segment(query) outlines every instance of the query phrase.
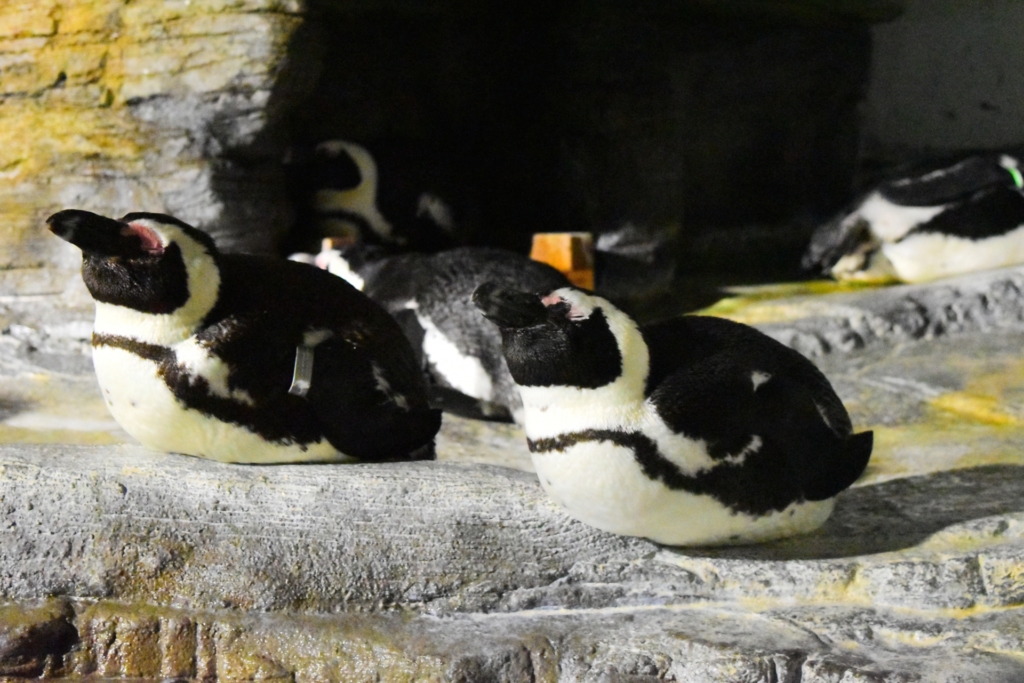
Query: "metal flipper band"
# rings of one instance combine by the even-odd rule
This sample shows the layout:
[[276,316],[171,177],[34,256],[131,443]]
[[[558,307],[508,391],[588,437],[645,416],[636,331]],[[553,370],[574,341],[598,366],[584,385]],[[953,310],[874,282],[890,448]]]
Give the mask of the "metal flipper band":
[[290,387],[288,393],[303,397],[307,394],[311,384],[314,359],[314,347],[305,345],[301,345],[296,348],[296,354],[292,382]]

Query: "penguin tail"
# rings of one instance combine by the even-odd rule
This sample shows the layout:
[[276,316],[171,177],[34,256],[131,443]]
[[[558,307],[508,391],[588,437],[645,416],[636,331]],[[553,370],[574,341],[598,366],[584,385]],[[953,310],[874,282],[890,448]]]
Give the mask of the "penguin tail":
[[437,458],[435,443],[432,438],[428,443],[408,453],[406,458],[403,459],[410,461],[427,460],[436,460]]
[[429,408],[416,408],[408,411],[370,412],[359,415],[358,424],[349,424],[348,430],[335,429],[328,433],[327,438],[339,451],[365,462],[391,462],[435,459],[434,438],[441,426],[441,410]]
[[864,473],[873,449],[873,432],[867,431],[849,436],[843,443],[837,457],[832,461],[832,465],[804,484],[804,496],[807,501],[818,501],[828,499],[849,487]]
[[385,443],[378,442],[383,447],[373,460],[380,461],[399,461],[432,460],[436,459],[434,437],[440,428],[442,420],[442,410],[433,408],[418,408],[410,411],[402,416],[401,425],[395,425],[401,432],[396,434]]

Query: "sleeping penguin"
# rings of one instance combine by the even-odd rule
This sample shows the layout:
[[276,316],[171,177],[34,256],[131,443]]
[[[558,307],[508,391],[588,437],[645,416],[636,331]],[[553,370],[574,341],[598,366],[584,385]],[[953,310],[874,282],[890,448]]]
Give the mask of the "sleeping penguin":
[[542,487],[573,516],[600,529],[672,545],[728,544],[764,541],[814,530],[830,516],[834,496],[854,483],[865,469],[872,449],[872,432],[853,434],[849,416],[824,376],[806,358],[748,326],[718,318],[687,316],[641,327],[606,300],[572,288],[557,289],[544,297],[501,288],[487,282],[473,293],[474,304],[501,330],[504,355],[523,400],[527,440]]
[[386,309],[396,318],[417,352],[431,382],[435,403],[454,413],[486,419],[521,421],[522,403],[501,351],[501,337],[496,327],[482,318],[470,300],[474,290],[484,282],[496,282],[505,287],[534,292],[544,292],[570,284],[564,275],[555,268],[510,251],[480,247],[463,247],[433,254],[409,253],[389,256],[373,246],[353,245],[339,250],[328,250],[317,256],[317,264],[348,281]]
[[96,374],[110,412],[127,432],[148,447],[229,462],[262,463],[359,459],[368,462],[433,458],[433,438],[440,425],[440,411],[429,408],[426,387],[406,338],[385,311],[340,279],[301,264],[247,255],[220,253],[208,235],[170,216],[132,212],[118,221],[81,210],[62,210],[47,219],[51,232],[83,250],[83,279],[97,305],[92,345]]
[[803,260],[803,267],[844,280],[923,282],[964,273],[1024,263],[1024,181],[1017,157],[991,154],[970,157],[949,167],[884,183],[859,202],[856,208],[819,227],[815,232]]

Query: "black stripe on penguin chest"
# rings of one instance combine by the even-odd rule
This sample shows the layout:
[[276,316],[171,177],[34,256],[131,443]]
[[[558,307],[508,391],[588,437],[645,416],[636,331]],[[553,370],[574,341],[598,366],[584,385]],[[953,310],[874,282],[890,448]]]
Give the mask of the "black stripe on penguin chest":
[[322,440],[322,430],[307,401],[287,393],[287,386],[282,387],[275,397],[255,396],[256,406],[243,401],[213,393],[209,380],[203,376],[190,373],[184,364],[179,362],[173,350],[167,347],[142,342],[128,337],[104,334],[93,334],[93,347],[106,346],[121,349],[156,364],[158,375],[182,406],[219,421],[236,425],[256,434],[268,441],[284,444],[296,443],[301,446]]
[[530,452],[558,458],[558,453],[583,442],[607,442],[631,450],[637,463],[644,475],[653,480],[662,482],[667,488],[695,495],[709,495],[735,512],[755,516],[761,516],[780,511],[803,498],[795,482],[787,478],[778,465],[780,454],[774,452],[769,443],[762,443],[760,448],[749,454],[740,462],[718,461],[712,469],[688,476],[661,454],[655,441],[641,433],[594,429],[570,433],[555,437],[528,441]]

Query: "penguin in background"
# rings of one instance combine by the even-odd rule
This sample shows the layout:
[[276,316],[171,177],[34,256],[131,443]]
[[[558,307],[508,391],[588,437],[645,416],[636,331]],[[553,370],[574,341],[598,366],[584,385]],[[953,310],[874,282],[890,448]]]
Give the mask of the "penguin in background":
[[842,280],[923,282],[975,271],[1009,266],[1024,262],[1024,181],[1018,157],[1007,154],[986,154],[969,157],[955,164],[922,174],[910,175],[882,183],[849,210],[815,230],[802,261],[803,267]]
[[599,233],[595,243],[595,291],[618,302],[631,301],[642,301],[670,291],[677,271],[676,251],[680,229],[678,224],[655,225],[625,220],[614,229]]
[[309,216],[307,222],[316,227],[317,237],[334,237],[344,241],[381,245],[396,249],[429,252],[450,248],[464,241],[466,216],[457,217],[455,209],[438,191],[453,185],[443,164],[435,155],[425,154],[411,141],[382,142],[375,145],[375,151],[351,141],[336,139],[320,142],[311,148],[293,147],[285,161],[292,169],[294,193],[302,196],[298,202]]
[[316,257],[317,265],[346,280],[382,306],[397,320],[419,356],[421,364],[430,380],[434,402],[450,412],[476,418],[522,422],[522,403],[501,351],[501,337],[498,329],[480,316],[470,297],[483,282],[497,282],[506,287],[537,292],[570,285],[564,274],[552,267],[507,250],[481,247],[463,247],[431,254],[410,253],[391,255],[373,245],[352,245],[338,250],[327,250]]
[[386,461],[434,458],[433,438],[440,426],[440,412],[429,407],[426,387],[407,339],[387,313],[344,281],[301,264],[249,255],[220,253],[209,235],[169,215],[131,212],[118,221],[82,210],[63,210],[47,219],[51,232],[83,250],[83,279],[96,303],[96,316],[92,341],[94,365],[110,413],[127,432],[147,447],[228,462],[257,463],[345,460]]
[[811,531],[825,522],[833,507],[833,498],[860,478],[871,456],[872,432],[854,434],[848,413],[822,373],[802,355],[748,326],[713,317],[685,316],[641,327],[608,301],[573,288],[560,288],[542,296],[484,284],[472,295],[477,308],[501,330],[505,359],[523,399],[525,433],[542,488],[574,517],[597,528],[619,534],[644,537],[667,545],[699,545],[759,542]]

